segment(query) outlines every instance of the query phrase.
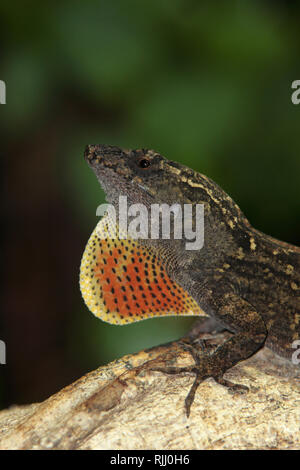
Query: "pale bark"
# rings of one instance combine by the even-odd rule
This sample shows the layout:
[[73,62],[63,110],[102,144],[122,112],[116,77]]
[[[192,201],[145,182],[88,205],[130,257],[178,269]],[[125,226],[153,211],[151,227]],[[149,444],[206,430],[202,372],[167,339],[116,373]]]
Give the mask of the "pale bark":
[[[161,365],[161,354],[171,364],[190,365],[192,361],[190,354],[179,347],[176,342],[168,345],[128,356],[89,373],[42,403],[25,406],[15,406],[0,412],[0,449],[176,449],[180,450],[197,449],[300,449],[300,378],[299,367],[279,358],[266,349],[250,359],[236,366],[226,373],[227,379],[249,386],[249,392],[242,394],[233,394],[210,378],[199,386],[189,419],[185,416],[184,400],[193,381],[192,375],[167,375],[147,369]],[[146,362],[146,369],[139,367]]]

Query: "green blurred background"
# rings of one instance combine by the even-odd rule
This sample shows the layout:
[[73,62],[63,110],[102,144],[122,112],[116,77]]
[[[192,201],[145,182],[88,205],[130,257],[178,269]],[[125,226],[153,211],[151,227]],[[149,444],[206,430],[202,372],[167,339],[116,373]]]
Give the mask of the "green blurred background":
[[7,85],[7,105],[0,105],[2,169],[5,173],[3,222],[5,239],[0,339],[5,341],[7,348],[7,364],[0,366],[0,406],[42,400],[90,370],[122,355],[177,338],[186,331],[190,323],[189,319],[154,319],[124,327],[106,325],[89,313],[81,298],[78,280],[81,256],[88,238],[97,221],[95,210],[105,199],[96,179],[83,160],[83,148],[88,143],[101,143],[133,148],[153,148],[171,159],[184,163],[214,179],[235,199],[255,227],[274,236],[297,244],[299,237],[300,106],[291,104],[291,83],[300,77],[300,5],[278,1],[229,1],[225,4],[184,0],[139,1],[135,0],[42,2],[31,0],[25,2],[0,2],[0,77]]

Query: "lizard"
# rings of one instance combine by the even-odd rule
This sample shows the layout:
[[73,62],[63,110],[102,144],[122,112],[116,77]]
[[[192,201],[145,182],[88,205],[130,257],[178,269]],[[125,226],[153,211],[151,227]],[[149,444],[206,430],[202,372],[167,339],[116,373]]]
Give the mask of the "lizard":
[[[118,209],[119,195],[126,195],[129,204],[143,203],[148,209],[153,204],[204,204],[204,246],[197,250],[186,250],[185,239],[150,239],[125,239],[121,236],[110,239],[110,223],[107,217],[103,217],[90,237],[81,262],[80,285],[83,297],[88,307],[97,317],[114,324],[126,324],[152,317],[167,315],[193,315],[198,319],[190,334],[190,349],[195,363],[189,367],[163,367],[155,369],[171,374],[190,372],[195,374],[194,382],[185,401],[186,413],[188,417],[198,385],[205,379],[211,377],[223,385],[235,390],[248,389],[244,386],[233,383],[223,377],[224,373],[236,364],[250,357],[265,345],[281,356],[290,359],[294,351],[293,342],[300,339],[300,304],[299,300],[300,284],[300,248],[274,238],[259,231],[253,227],[233,199],[208,177],[174,161],[169,160],[154,150],[143,149],[129,150],[107,145],[88,145],[84,151],[85,160],[93,171],[105,193],[107,201]],[[195,342],[203,316],[207,316],[233,334],[213,352],[199,351]]]

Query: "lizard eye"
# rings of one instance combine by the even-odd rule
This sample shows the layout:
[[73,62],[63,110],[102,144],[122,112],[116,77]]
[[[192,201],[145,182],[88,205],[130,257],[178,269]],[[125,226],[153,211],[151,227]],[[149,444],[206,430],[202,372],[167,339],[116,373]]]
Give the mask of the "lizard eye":
[[150,165],[150,160],[146,158],[142,158],[138,161],[138,165],[139,167],[145,169],[143,168],[148,168]]

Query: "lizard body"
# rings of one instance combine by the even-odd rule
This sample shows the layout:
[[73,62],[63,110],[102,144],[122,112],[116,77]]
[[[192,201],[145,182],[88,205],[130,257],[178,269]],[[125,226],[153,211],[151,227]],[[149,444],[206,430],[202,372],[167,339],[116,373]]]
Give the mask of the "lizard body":
[[[292,359],[293,350],[292,341],[300,339],[300,248],[277,240],[254,229],[235,202],[215,183],[207,177],[183,165],[168,160],[153,150],[125,150],[112,146],[91,145],[86,148],[85,158],[95,173],[106,194],[108,202],[117,207],[120,194],[128,196],[128,204],[142,203],[148,208],[153,204],[204,204],[204,245],[202,249],[186,251],[184,239],[147,239],[130,242],[129,252],[136,254],[140,249],[140,265],[133,267],[138,270],[148,268],[147,254],[151,252],[152,274],[150,281],[146,276],[145,288],[160,288],[154,292],[149,291],[135,304],[130,296],[136,299],[135,290],[126,292],[132,278],[125,279],[122,287],[125,292],[124,300],[112,314],[102,316],[104,320],[116,319],[125,307],[136,307],[137,311],[129,321],[134,321],[151,316],[170,314],[209,315],[234,335],[213,353],[200,357],[194,353],[196,365],[188,369],[196,374],[196,379],[186,401],[187,415],[197,387],[202,380],[211,376],[224,385],[230,385],[223,378],[223,373],[235,364],[249,357],[266,344],[279,355]],[[91,295],[95,306],[97,298],[96,291],[102,299],[100,309],[113,310],[111,293],[112,283],[114,293],[123,278],[124,270],[132,267],[127,264],[126,253],[122,263],[122,276],[117,276],[118,257],[112,261],[117,277],[105,278],[108,263],[102,266],[96,255],[99,240],[96,233],[91,239],[88,254],[82,267],[81,288],[88,306],[93,310],[87,299]],[[124,243],[119,240],[113,247],[101,245],[101,257],[109,256],[113,249],[123,249]],[[168,304],[164,290],[165,286],[176,293]],[[100,263],[103,277],[94,278]],[[147,311],[147,299],[152,301],[152,311]],[[178,373],[170,368],[164,372]],[[97,291],[99,285],[105,285],[101,291]],[[143,308],[137,309],[144,300]],[[136,288],[142,290],[140,283]]]

